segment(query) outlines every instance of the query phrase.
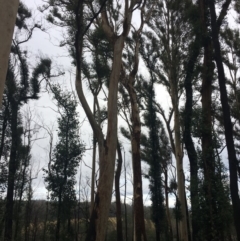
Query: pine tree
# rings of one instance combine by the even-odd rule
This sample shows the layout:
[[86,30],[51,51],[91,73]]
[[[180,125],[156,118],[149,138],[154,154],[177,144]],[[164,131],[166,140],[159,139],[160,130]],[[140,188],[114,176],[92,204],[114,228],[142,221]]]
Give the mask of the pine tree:
[[[83,146],[80,141],[79,130],[79,124],[77,112],[77,104],[71,93],[61,91],[60,86],[52,86],[51,88],[59,110],[60,117],[58,117],[58,141],[53,152],[52,163],[50,163],[50,169],[45,171],[46,175],[44,179],[47,184],[47,188],[51,195],[51,200],[55,202],[56,204],[57,221],[55,239],[57,241],[62,240],[61,235],[68,238],[63,240],[72,240],[73,236],[71,229],[71,223],[72,211],[75,204],[76,198],[75,188],[77,168],[81,159],[83,151]],[[67,220],[67,227],[65,232],[63,231],[65,227],[61,225],[66,225]]]
[[144,82],[143,87],[145,91],[146,110],[144,116],[146,126],[149,130],[147,139],[141,144],[145,146],[143,152],[144,153],[143,158],[149,165],[148,179],[150,183],[149,187],[151,196],[152,206],[152,219],[155,225],[156,239],[157,241],[161,240],[160,236],[163,236],[168,227],[166,227],[166,222],[164,202],[163,191],[163,184],[162,177],[164,170],[164,168],[171,158],[171,151],[165,131],[163,126],[161,122],[157,116],[157,111],[155,99],[154,82],[152,79],[150,83]]

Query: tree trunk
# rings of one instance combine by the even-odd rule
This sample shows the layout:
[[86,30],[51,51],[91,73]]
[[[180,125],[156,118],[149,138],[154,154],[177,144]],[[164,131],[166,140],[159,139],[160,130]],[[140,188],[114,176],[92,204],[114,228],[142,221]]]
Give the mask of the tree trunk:
[[[57,215],[56,231],[55,236],[55,240],[58,241],[60,240],[60,235],[61,219],[61,213],[62,209],[61,211],[62,203],[62,187],[60,187],[58,199]],[[60,185],[62,185],[61,183]]]
[[[93,149],[92,156],[93,154],[92,161],[92,168],[91,185],[91,208],[90,212],[92,211],[94,203],[94,199],[95,185],[95,175],[96,159],[96,148],[97,146],[95,134],[93,131]],[[94,96],[93,110],[93,114],[95,117],[96,111],[96,103],[95,99],[96,97]]]
[[180,221],[180,240],[188,241],[188,229],[186,213],[187,213],[187,208],[185,200],[185,188],[183,164],[183,154],[181,144],[180,122],[180,118],[178,104],[178,95],[177,86],[174,82],[171,86],[171,94],[174,113],[174,123],[175,145],[175,154],[177,170],[177,178],[178,192],[178,196],[180,204],[181,214],[182,218]]
[[119,143],[117,145],[118,161],[117,168],[115,176],[115,185],[116,203],[116,210],[117,228],[117,241],[123,241],[123,237],[122,220],[121,202],[120,191],[120,179],[122,167],[122,156],[121,149]]
[[8,66],[9,57],[11,46],[14,28],[15,26],[16,18],[19,4],[19,0],[0,0],[0,44],[1,42],[0,49],[0,111],[2,108],[2,99],[5,83]]
[[[114,45],[114,57],[111,75],[110,79],[108,101],[108,126],[106,139],[105,141],[100,137],[98,141],[99,145],[99,160],[100,172],[98,188],[95,199],[93,210],[91,216],[90,222],[90,226],[86,237],[86,241],[92,241],[94,240],[101,241],[105,239],[106,230],[111,199],[113,183],[117,143],[117,102],[118,84],[120,75],[122,60],[122,52],[124,43],[124,39],[121,35],[116,41]],[[77,90],[80,100],[82,99],[79,86],[81,80],[77,78],[76,83]]]
[[[214,219],[217,215],[216,210],[216,199],[214,193],[216,190],[215,184],[216,179],[215,174],[215,161],[213,147],[214,149],[214,144],[212,138],[212,89],[213,71],[214,69],[212,61],[212,51],[211,40],[209,37],[205,37],[204,42],[204,58],[203,69],[202,92],[202,127],[201,125],[202,133],[202,156],[204,175],[204,192],[206,204],[206,213],[208,213],[205,220],[208,225],[206,225],[206,229],[205,238],[210,241],[219,240],[218,234],[215,223]],[[207,29],[205,32],[205,36],[207,36]]]
[[200,53],[201,45],[202,44],[201,37],[201,31],[197,31],[195,39],[190,49],[190,57],[186,69],[186,76],[184,81],[184,85],[186,93],[186,98],[184,118],[184,130],[183,137],[187,152],[190,164],[190,194],[191,198],[192,216],[192,240],[195,241],[200,240],[199,230],[200,228],[198,223],[199,207],[198,184],[198,170],[197,155],[191,134],[192,120],[193,93],[192,86],[192,78],[195,64]]
[[219,39],[219,31],[216,18],[215,1],[213,0],[209,0],[210,11],[211,17],[211,24],[212,32],[213,44],[215,51],[215,60],[217,65],[218,73],[218,78],[220,89],[220,94],[223,113],[224,121],[224,125],[226,142],[228,153],[229,164],[230,180],[230,190],[232,202],[234,223],[236,229],[237,237],[238,241],[240,241],[240,203],[238,191],[238,183],[237,166],[238,166],[233,138],[233,128],[231,120],[230,110],[228,102],[228,99],[226,87],[226,82],[223,64]]
[[139,241],[146,240],[144,217],[143,201],[142,184],[141,162],[140,151],[141,126],[138,104],[136,92],[133,85],[132,86],[133,81],[129,80],[130,83],[126,86],[129,94],[131,106],[132,126],[131,140],[132,152],[133,177],[134,193],[134,225],[135,237],[135,241]]
[[165,187],[165,195],[166,209],[166,213],[168,224],[168,230],[169,228],[168,233],[169,239],[172,240],[173,238],[173,234],[172,227],[171,218],[169,210],[169,204],[168,189],[168,173],[167,168],[166,166],[164,171],[165,181],[164,179]]
[[77,70],[76,77],[76,88],[79,99],[85,112],[98,141],[99,159],[99,166],[100,170],[98,187],[90,220],[89,228],[86,237],[86,241],[101,241],[105,240],[105,237],[111,200],[114,175],[117,141],[117,118],[118,110],[117,106],[118,98],[118,86],[122,64],[122,54],[125,40],[130,30],[133,10],[136,4],[136,1],[132,0],[129,7],[129,1],[125,0],[125,8],[122,35],[116,35],[109,23],[106,7],[103,7],[101,13],[101,22],[103,30],[108,38],[113,47],[113,56],[112,69],[109,81],[108,106],[107,107],[108,111],[107,115],[108,119],[106,140],[104,140],[104,136],[100,127],[96,121],[85,98],[82,87],[81,68],[83,41],[83,5],[82,1],[78,1],[78,10],[76,14],[76,19],[77,29],[75,42]]
[[[25,214],[25,218],[24,223],[25,221],[24,228],[24,234],[25,240],[23,241],[29,241],[30,239],[30,228],[32,212],[32,202],[31,204],[32,198],[32,183],[31,176],[30,174],[30,179],[28,188],[28,192],[27,196],[28,198],[26,202]],[[43,240],[45,241],[45,237]],[[44,227],[45,229],[45,226]]]
[[125,185],[124,196],[124,211],[125,217],[124,215],[125,219],[125,240],[128,241],[128,226],[127,211],[126,197],[127,193],[127,184],[126,169],[126,165],[125,154],[125,150],[124,153],[124,177],[125,183],[124,187]]
[[17,168],[16,157],[17,153],[18,141],[19,141],[17,127],[17,126],[18,104],[14,103],[12,106],[11,128],[12,135],[11,146],[11,150],[9,162],[8,182],[7,191],[6,203],[5,220],[5,224],[4,241],[11,241],[12,239],[13,213],[14,199],[13,201],[14,192],[14,188],[15,176]]
[[[21,182],[19,194],[18,199],[19,197],[19,201],[16,204],[16,216],[15,227],[14,240],[18,240],[19,234],[19,230],[20,216],[22,208],[21,209],[22,203],[22,199],[24,191],[25,184],[27,177],[26,178],[27,172],[26,174],[29,160],[29,155],[25,156],[23,162],[24,160],[24,169],[23,167],[21,178],[22,176],[22,180],[18,180],[18,182]],[[28,146],[29,148],[31,147],[29,146]]]

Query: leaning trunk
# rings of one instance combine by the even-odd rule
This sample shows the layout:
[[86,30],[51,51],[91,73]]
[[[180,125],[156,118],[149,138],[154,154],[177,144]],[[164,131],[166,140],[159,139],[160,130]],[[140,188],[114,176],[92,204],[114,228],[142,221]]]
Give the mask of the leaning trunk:
[[186,98],[184,118],[184,130],[183,137],[187,152],[189,160],[190,166],[190,191],[192,211],[192,241],[196,241],[201,239],[198,234],[200,229],[198,220],[199,208],[198,184],[198,170],[197,155],[191,134],[192,118],[193,95],[192,84],[192,77],[194,69],[195,64],[200,52],[200,45],[201,41],[196,37],[191,50],[192,51],[187,66],[186,70],[187,74],[185,78],[184,84],[186,93]]
[[130,7],[128,1],[125,1],[125,8],[123,30],[122,34],[117,36],[111,27],[109,21],[106,8],[103,2],[103,7],[101,13],[101,22],[103,30],[104,31],[113,47],[113,55],[112,70],[109,81],[108,103],[107,108],[108,112],[107,117],[108,121],[106,139],[105,141],[101,128],[96,121],[85,98],[82,87],[81,71],[82,61],[83,35],[84,24],[83,23],[83,2],[78,0],[78,8],[76,12],[76,19],[77,29],[75,42],[77,70],[76,79],[76,89],[80,101],[98,141],[99,159],[99,170],[100,168],[98,187],[91,215],[89,227],[86,237],[86,241],[101,241],[105,240],[109,210],[111,202],[112,190],[113,184],[115,163],[117,143],[117,118],[118,110],[117,106],[118,98],[118,86],[122,63],[122,54],[125,40],[130,30],[133,10],[136,2],[132,1]]
[[228,154],[229,163],[230,181],[230,190],[232,202],[234,223],[236,230],[238,241],[240,241],[240,203],[238,191],[238,183],[237,166],[238,166],[233,138],[233,128],[231,120],[230,110],[228,102],[228,99],[226,87],[226,82],[223,64],[219,39],[219,31],[216,19],[215,0],[210,0],[209,2],[211,18],[212,35],[213,39],[213,44],[215,51],[215,60],[217,65],[218,73],[218,78],[220,89],[220,94],[223,113],[224,123],[225,135]]
[[5,83],[8,66],[8,64],[10,52],[12,41],[13,34],[16,18],[19,4],[19,0],[0,0],[0,53],[0,111],[2,108],[2,100]]
[[[106,141],[98,140],[99,146],[99,163],[100,171],[99,182],[94,204],[91,216],[90,222],[90,226],[86,237],[86,241],[91,241],[95,240],[100,241],[105,240],[106,229],[107,225],[109,209],[111,202],[112,191],[114,175],[115,159],[116,155],[117,141],[117,102],[118,84],[120,75],[122,60],[122,54],[124,42],[124,39],[121,35],[116,41],[114,45],[113,57],[113,63],[112,70],[109,83],[108,108],[108,125]],[[81,80],[76,79],[76,85],[80,101],[82,97],[78,90],[78,87],[81,81]]]

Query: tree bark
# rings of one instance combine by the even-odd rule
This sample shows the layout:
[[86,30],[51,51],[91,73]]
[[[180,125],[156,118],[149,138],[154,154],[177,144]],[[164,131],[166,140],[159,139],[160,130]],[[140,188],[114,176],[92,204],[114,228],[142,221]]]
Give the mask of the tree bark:
[[186,217],[187,212],[187,208],[185,200],[185,188],[183,164],[183,156],[180,130],[180,117],[178,105],[179,99],[178,97],[177,84],[172,82],[175,80],[172,80],[171,89],[171,95],[174,113],[174,123],[175,145],[175,154],[177,170],[177,178],[178,192],[178,196],[180,204],[181,214],[182,218],[180,222],[180,239],[185,240],[183,241],[188,241],[188,234],[187,215]]
[[14,29],[15,25],[18,8],[19,4],[19,0],[0,0],[0,44],[1,42],[0,49],[0,111],[2,108],[2,100],[5,83],[8,66],[9,57],[10,53],[13,34]]
[[122,219],[121,203],[120,188],[120,179],[122,167],[122,161],[123,163],[121,149],[119,144],[118,142],[117,147],[118,159],[117,168],[115,176],[115,185],[116,203],[116,210],[117,228],[117,241],[123,241],[123,236]]
[[165,188],[165,197],[166,209],[166,213],[168,224],[168,230],[169,228],[168,233],[169,239],[172,240],[173,238],[173,233],[171,219],[169,208],[169,204],[168,187],[168,171],[166,166],[164,172],[165,180],[164,178]]
[[[12,137],[11,144],[11,150],[9,162],[8,180],[7,191],[6,203],[5,220],[5,224],[4,241],[11,241],[13,235],[12,231],[13,223],[13,210],[14,202],[13,198],[14,194],[14,188],[15,176],[17,168],[16,158],[17,156],[17,150],[19,138],[18,137],[17,123],[18,109],[18,104],[14,103],[11,104],[12,109],[11,126]],[[13,102],[15,102],[14,99]]]
[[[137,74],[139,62],[139,48],[140,44],[137,39],[135,48],[133,68],[128,77],[124,76],[123,84],[127,90],[129,95],[131,108],[131,120],[132,124],[131,137],[132,159],[133,171],[133,182],[134,190],[133,199],[134,207],[133,205],[134,211],[134,241],[147,241],[145,229],[144,214],[143,202],[142,181],[142,177],[140,149],[141,129],[141,125],[139,109],[138,104],[137,94],[134,86],[136,74]],[[139,34],[143,25],[142,24],[137,34]]]
[[[92,156],[93,154],[92,161],[92,168],[91,185],[91,207],[90,212],[92,211],[94,203],[94,199],[95,185],[95,175],[96,159],[96,150],[97,146],[95,134],[93,131],[93,149]],[[96,111],[96,103],[95,99],[96,97],[94,96],[93,110],[93,114],[95,117]]]
[[132,157],[133,172],[134,194],[134,225],[135,237],[135,241],[138,241],[147,240],[145,231],[144,214],[143,204],[142,181],[141,165],[140,148],[141,128],[141,124],[140,119],[139,110],[137,102],[137,96],[133,86],[132,85],[128,87],[129,97],[130,95],[130,97],[132,117],[132,131],[131,135]]
[[96,135],[99,149],[99,166],[100,170],[98,187],[90,220],[89,229],[86,236],[86,241],[101,241],[105,240],[108,217],[111,200],[114,175],[114,171],[117,145],[117,108],[118,86],[122,63],[122,54],[125,40],[130,30],[133,10],[137,2],[132,0],[129,6],[129,1],[125,0],[125,9],[123,23],[123,30],[121,35],[116,35],[109,22],[106,10],[106,7],[103,7],[101,13],[101,22],[103,30],[108,38],[110,43],[113,45],[113,56],[112,69],[109,81],[108,106],[108,119],[106,140],[105,140],[101,129],[95,119],[83,93],[81,74],[81,68],[83,41],[83,4],[80,0],[78,3],[78,9],[76,12],[76,19],[77,29],[75,45],[76,51],[77,68],[76,81],[76,88],[79,99],[86,114],[92,128]]
[[[210,241],[219,240],[219,233],[216,229],[216,222],[213,220],[217,217],[216,202],[216,198],[214,194],[216,191],[215,181],[216,183],[215,170],[214,145],[212,137],[212,87],[213,73],[214,67],[212,61],[212,51],[211,40],[209,37],[205,37],[204,42],[204,56],[203,69],[202,92],[202,127],[201,125],[202,133],[202,156],[204,175],[204,189],[206,205],[206,213],[208,213],[205,221],[209,224],[206,227],[205,238]],[[207,36],[207,29],[205,32],[205,36]]]
[[[219,39],[219,29],[217,24],[217,20],[215,6],[215,0],[209,0],[210,11],[211,19],[211,28],[212,32],[213,44],[215,51],[215,60],[217,65],[218,73],[218,80],[220,88],[220,95],[223,113],[225,134],[226,142],[228,153],[229,164],[230,180],[230,190],[232,202],[234,223],[235,225],[237,236],[238,241],[240,241],[240,201],[238,191],[238,183],[237,166],[238,166],[235,149],[233,137],[233,128],[231,120],[230,110],[228,102],[228,99],[226,87],[226,82],[223,64]],[[231,3],[231,0],[227,2]]]

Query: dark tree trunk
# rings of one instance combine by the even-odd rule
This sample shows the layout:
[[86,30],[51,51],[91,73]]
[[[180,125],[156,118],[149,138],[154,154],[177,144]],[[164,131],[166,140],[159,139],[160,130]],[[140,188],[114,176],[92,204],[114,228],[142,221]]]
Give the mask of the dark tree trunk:
[[231,120],[230,110],[228,102],[228,99],[226,87],[226,82],[223,64],[219,39],[219,29],[217,23],[216,17],[215,2],[214,0],[209,0],[210,11],[211,17],[211,23],[213,43],[214,48],[215,52],[215,60],[217,65],[218,73],[218,78],[220,89],[220,94],[223,113],[226,143],[228,152],[229,165],[230,179],[230,190],[232,202],[234,222],[236,230],[237,236],[238,241],[240,241],[240,203],[238,191],[238,183],[237,166],[238,166],[233,138],[233,128]]
[[123,241],[123,237],[122,220],[121,202],[120,193],[120,179],[122,167],[122,156],[121,149],[119,144],[118,142],[117,147],[118,159],[117,168],[115,176],[115,185],[116,203],[116,210],[117,228],[117,241]]
[[203,28],[205,28],[205,37],[203,41],[204,43],[204,56],[203,69],[202,92],[202,148],[202,156],[204,175],[204,189],[206,204],[206,213],[209,213],[203,223],[207,223],[205,231],[205,237],[208,241],[219,240],[215,219],[217,217],[216,198],[214,193],[216,193],[216,188],[215,183],[216,181],[215,170],[214,145],[212,137],[212,84],[214,67],[212,61],[212,52],[211,39],[207,35],[207,28],[206,23],[202,23],[204,24]]
[[201,42],[199,34],[195,39],[193,44],[191,47],[190,57],[186,69],[186,75],[184,83],[186,94],[185,112],[184,119],[184,131],[183,135],[185,146],[186,147],[190,164],[190,191],[192,210],[192,240],[195,241],[199,240],[199,234],[198,213],[199,208],[198,185],[198,172],[197,155],[193,141],[191,136],[192,116],[193,95],[192,84],[192,80],[194,68],[196,62],[200,52],[201,46]]
[[18,143],[19,138],[18,137],[17,123],[18,113],[18,105],[14,100],[12,104],[11,103],[12,107],[11,128],[12,135],[11,146],[11,150],[9,162],[8,184],[7,191],[6,203],[5,220],[5,224],[4,241],[11,241],[12,239],[13,213],[13,209],[14,203],[13,198],[14,192],[14,188],[15,176],[17,168],[17,163],[16,159]]
[[[26,174],[28,165],[29,157],[27,154],[25,157],[24,155],[24,161],[23,159],[24,164],[22,165],[24,165],[21,176],[21,180],[17,181],[20,182],[21,182],[21,184],[18,199],[19,197],[19,201],[15,204],[16,206],[16,216],[15,227],[14,240],[18,240],[19,230],[19,223],[20,215],[22,208],[22,200],[27,177],[26,178],[27,172]],[[30,148],[30,146],[27,147]]]
[[5,136],[6,129],[8,124],[9,114],[9,105],[10,103],[8,102],[5,107],[5,109],[4,114],[1,109],[0,112],[0,120],[2,123],[1,136],[0,153],[0,158],[2,157],[3,153],[4,144]]
[[60,188],[58,200],[57,218],[56,231],[56,233],[55,240],[58,241],[60,240],[60,231],[61,221],[61,217],[62,201],[62,191],[61,189],[63,188]]
[[128,84],[127,89],[129,94],[131,106],[132,120],[132,129],[131,138],[132,154],[133,176],[134,194],[133,199],[134,197],[134,225],[135,241],[145,241],[147,240],[146,236],[144,218],[143,200],[142,185],[142,173],[141,166],[140,147],[141,129],[141,125],[137,97],[136,93],[132,84]]

